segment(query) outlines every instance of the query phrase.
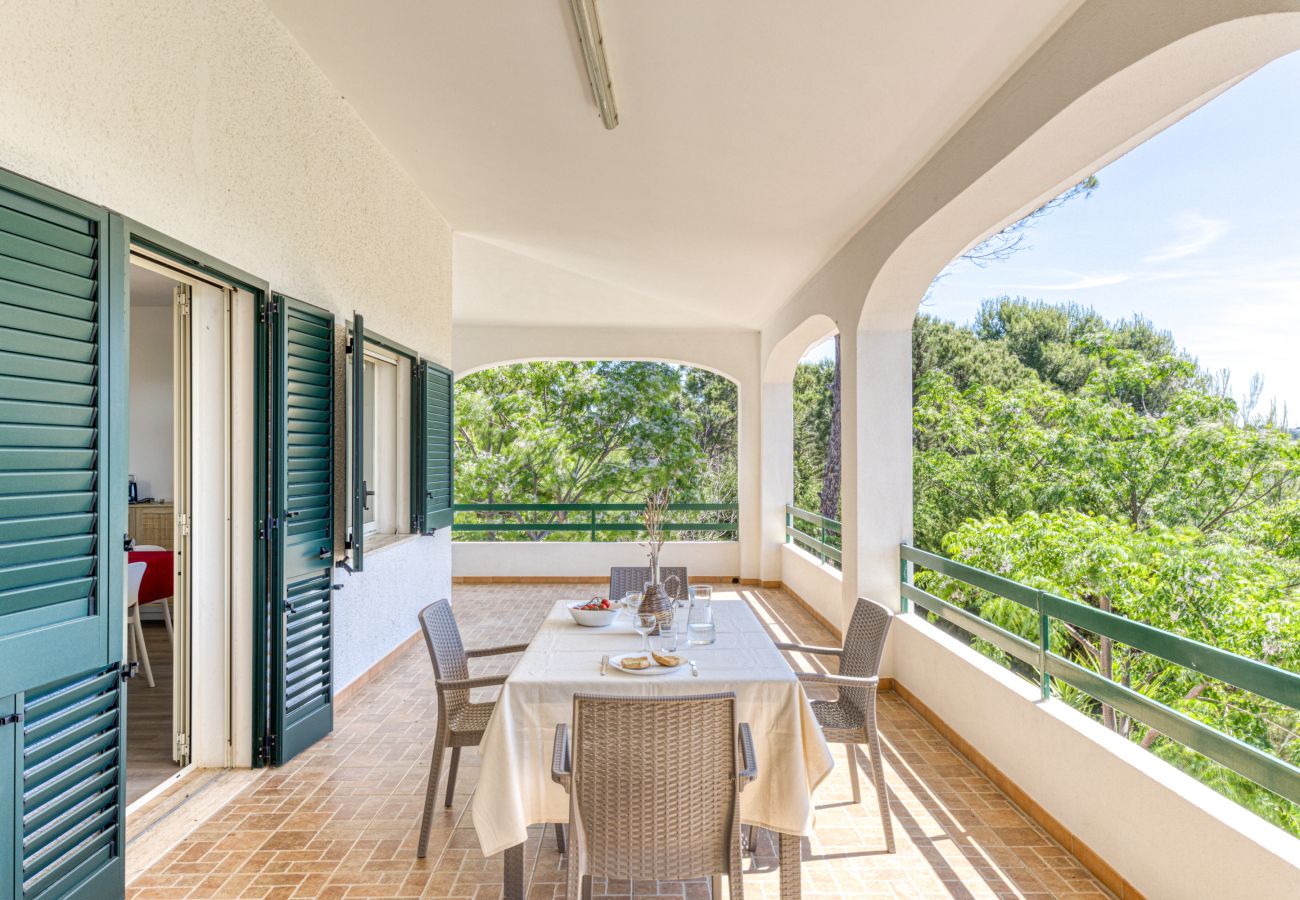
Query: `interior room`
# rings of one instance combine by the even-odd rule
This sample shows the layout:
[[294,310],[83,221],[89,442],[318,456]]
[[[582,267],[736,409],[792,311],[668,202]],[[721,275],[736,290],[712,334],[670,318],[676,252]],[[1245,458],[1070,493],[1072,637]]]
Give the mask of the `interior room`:
[[177,684],[173,638],[176,561],[175,528],[177,498],[174,345],[176,293],[180,283],[156,271],[132,264],[130,275],[130,331],[129,424],[130,429],[128,534],[135,546],[127,555],[127,654],[138,666],[136,677],[129,680],[127,801],[133,802],[173,775],[179,768],[173,717]]

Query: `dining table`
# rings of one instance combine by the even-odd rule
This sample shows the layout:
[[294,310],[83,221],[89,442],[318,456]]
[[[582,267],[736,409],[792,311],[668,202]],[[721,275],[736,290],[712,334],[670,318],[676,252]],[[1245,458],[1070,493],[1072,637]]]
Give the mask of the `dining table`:
[[677,653],[693,662],[655,676],[626,672],[602,663],[603,658],[641,650],[642,638],[633,628],[628,614],[603,627],[577,626],[564,601],[556,602],[503,686],[480,744],[481,770],[471,806],[473,824],[484,855],[503,854],[505,898],[522,900],[525,894],[523,852],[529,825],[568,823],[569,795],[550,778],[555,726],[571,721],[574,693],[619,696],[684,696],[729,691],[736,695],[738,720],[751,725],[759,773],[740,795],[741,824],[761,827],[778,835],[782,898],[799,897],[801,838],[811,835],[816,820],[812,794],[833,768],[832,756],[809,702],[791,668],[746,600],[715,596],[712,605],[716,636],[712,645],[690,645],[683,634]]

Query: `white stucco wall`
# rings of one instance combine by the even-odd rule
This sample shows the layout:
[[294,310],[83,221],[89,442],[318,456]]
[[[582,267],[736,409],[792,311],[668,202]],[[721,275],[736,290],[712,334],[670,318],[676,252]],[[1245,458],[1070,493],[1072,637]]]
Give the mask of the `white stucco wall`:
[[[392,338],[443,364],[451,363],[451,237],[448,225],[268,10],[255,0],[179,4],[170,0],[97,0],[93,3],[0,1],[0,166],[114,210],[270,282],[274,289],[345,315],[362,311],[369,330]],[[415,631],[418,608],[450,592],[450,535],[445,531],[372,555],[363,576],[339,575],[347,587],[338,594],[335,684],[341,688]]]

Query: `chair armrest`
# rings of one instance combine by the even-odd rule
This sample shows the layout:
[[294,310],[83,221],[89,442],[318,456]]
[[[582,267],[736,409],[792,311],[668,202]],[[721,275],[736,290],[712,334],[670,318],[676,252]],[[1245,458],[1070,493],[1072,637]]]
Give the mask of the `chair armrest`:
[[738,738],[743,768],[737,773],[738,783],[738,790],[743,790],[748,783],[756,779],[758,772],[758,766],[751,731],[748,723],[741,722],[739,726],[739,734]]
[[864,688],[877,686],[879,682],[879,676],[861,677],[809,672],[795,672],[796,676],[800,682],[829,684],[841,687],[849,687]]
[[439,691],[448,690],[458,690],[479,688],[504,684],[509,675],[503,674],[494,675],[475,678],[455,680],[436,680],[435,684]]
[[556,726],[553,748],[551,777],[553,781],[561,785],[567,793],[570,789],[571,783],[571,767],[567,729],[567,725],[562,723]]
[[778,642],[774,644],[778,649],[786,651],[809,653],[819,655],[825,655],[838,657],[842,657],[844,651],[840,648],[811,646],[792,643]]
[[466,658],[472,658],[520,652],[526,651],[529,645],[525,644],[510,645],[494,647],[473,649],[466,651]]

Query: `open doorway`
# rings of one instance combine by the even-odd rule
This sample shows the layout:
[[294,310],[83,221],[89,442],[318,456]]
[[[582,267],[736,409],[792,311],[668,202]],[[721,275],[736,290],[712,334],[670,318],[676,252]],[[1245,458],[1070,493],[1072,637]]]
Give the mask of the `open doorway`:
[[130,323],[128,536],[134,545],[127,555],[127,654],[139,667],[138,678],[128,683],[127,803],[131,803],[174,775],[184,762],[176,735],[186,730],[184,722],[175,722],[177,699],[186,692],[184,672],[177,672],[176,605],[183,600],[185,549],[177,539],[178,499],[185,506],[177,485],[189,482],[188,465],[176,466],[185,449],[176,415],[180,384],[187,380],[186,365],[177,366],[177,357],[185,342],[181,304],[190,301],[188,286],[158,270],[133,263],[130,273]]
[[232,426],[242,405],[232,403],[232,385],[252,376],[235,372],[249,367],[231,321],[248,318],[247,299],[240,291],[160,258],[133,251],[130,268],[129,456],[126,647],[128,658],[138,664],[137,676],[128,683],[127,798],[128,805],[169,783],[188,766],[223,767],[240,764],[247,755],[234,752],[234,633],[239,630],[232,601],[232,572],[239,561],[232,540],[232,516],[245,508],[244,490],[231,491],[241,473],[232,470]]

